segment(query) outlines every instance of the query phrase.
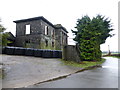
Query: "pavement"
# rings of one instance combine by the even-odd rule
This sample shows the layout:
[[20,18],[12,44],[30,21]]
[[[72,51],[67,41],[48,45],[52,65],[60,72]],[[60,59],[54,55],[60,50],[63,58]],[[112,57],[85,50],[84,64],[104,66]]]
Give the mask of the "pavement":
[[63,77],[67,75],[69,75],[76,72],[77,71],[81,70],[81,68],[77,67],[68,66],[63,64],[58,58],[53,58],[55,59],[51,58],[51,59],[35,57],[25,56],[6,55],[0,55],[1,58],[2,56],[2,60],[0,62],[3,63],[4,75],[4,79],[2,81],[2,88],[17,88],[28,87],[29,85],[33,85],[44,82],[50,80],[57,79],[55,78]]

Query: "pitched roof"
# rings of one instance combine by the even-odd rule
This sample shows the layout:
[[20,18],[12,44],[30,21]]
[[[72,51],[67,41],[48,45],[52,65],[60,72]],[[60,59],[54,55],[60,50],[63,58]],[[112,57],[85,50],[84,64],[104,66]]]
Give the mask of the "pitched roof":
[[57,28],[55,29],[61,29],[62,28],[65,32],[69,33],[68,32],[65,27],[64,28],[61,24],[60,24],[53,25]]
[[43,20],[44,21],[56,29],[60,29],[61,28],[66,32],[68,33],[69,32],[65,29],[67,28],[65,28],[60,24],[58,24],[54,25],[42,16],[38,16],[40,17],[35,17],[31,18],[18,20],[14,21],[13,22],[17,23],[30,21],[39,20]]
[[8,35],[8,39],[13,40],[15,40],[15,36],[10,32],[5,32],[8,33],[9,37]]
[[38,16],[40,17],[36,17],[25,19],[24,19],[13,21],[13,22],[17,23],[29,21],[40,20],[41,20],[41,19],[49,24],[54,27],[54,25],[42,16]]

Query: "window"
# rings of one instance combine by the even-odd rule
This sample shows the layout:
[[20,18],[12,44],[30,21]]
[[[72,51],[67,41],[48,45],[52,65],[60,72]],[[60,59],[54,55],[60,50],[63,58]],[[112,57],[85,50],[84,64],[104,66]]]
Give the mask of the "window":
[[45,26],[45,35],[48,35],[48,26]]
[[26,34],[30,34],[30,25],[26,25]]
[[66,46],[67,44],[67,34],[66,36]]
[[52,42],[52,47],[54,47],[54,42]]
[[24,42],[26,43],[30,43],[30,39],[29,39]]
[[62,34],[62,44],[64,44],[64,37],[63,32],[61,32]]
[[48,41],[46,39],[45,44],[46,42],[46,47],[48,47]]
[[51,30],[51,34],[54,39],[54,30]]

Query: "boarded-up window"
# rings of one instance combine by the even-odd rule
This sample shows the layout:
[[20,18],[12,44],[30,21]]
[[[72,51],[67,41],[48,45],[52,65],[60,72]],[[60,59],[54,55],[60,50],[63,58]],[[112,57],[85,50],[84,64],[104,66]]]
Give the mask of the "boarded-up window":
[[26,34],[30,34],[30,25],[26,25]]

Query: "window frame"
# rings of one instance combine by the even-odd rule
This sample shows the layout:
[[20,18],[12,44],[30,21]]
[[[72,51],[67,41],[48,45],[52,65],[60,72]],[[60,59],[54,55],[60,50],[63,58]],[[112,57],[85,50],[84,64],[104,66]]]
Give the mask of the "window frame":
[[53,41],[52,43],[52,47],[54,48],[55,47],[55,43]]
[[31,28],[30,24],[27,24],[25,27],[25,34],[27,35],[31,33]]
[[45,40],[46,47],[48,47],[48,40]]
[[46,35],[50,34],[48,32],[48,26],[45,26],[45,35]]

